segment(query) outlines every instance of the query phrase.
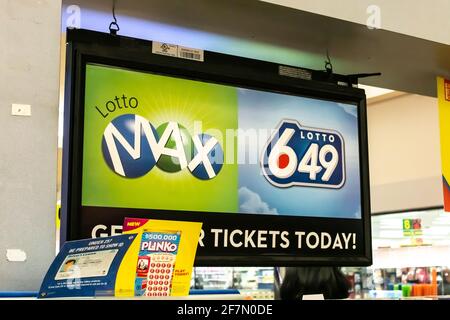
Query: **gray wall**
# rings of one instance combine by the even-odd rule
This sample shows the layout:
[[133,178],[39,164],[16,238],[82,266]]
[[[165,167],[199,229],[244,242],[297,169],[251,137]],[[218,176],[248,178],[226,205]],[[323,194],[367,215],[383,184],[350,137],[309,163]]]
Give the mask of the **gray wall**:
[[[42,279],[55,254],[55,226],[57,139],[59,77],[61,0],[0,0],[0,92],[0,291],[21,290],[38,290]],[[11,116],[11,103],[31,104],[32,108],[32,117]],[[6,249],[19,249],[26,252],[28,259],[24,262],[9,262],[6,258]]]

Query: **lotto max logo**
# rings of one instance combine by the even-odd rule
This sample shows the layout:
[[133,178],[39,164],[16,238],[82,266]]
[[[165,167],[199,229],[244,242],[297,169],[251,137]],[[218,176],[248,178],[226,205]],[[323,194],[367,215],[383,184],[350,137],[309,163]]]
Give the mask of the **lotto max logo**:
[[147,120],[139,115],[126,114],[117,117],[108,124],[104,132],[102,142],[102,152],[107,165],[118,175],[129,178],[137,178],[143,176],[156,166],[165,172],[172,173],[187,169],[196,177],[203,180],[213,179],[220,171],[223,165],[224,154],[221,146],[217,139],[205,133],[191,136],[186,128],[175,122],[167,122],[156,128]]
[[279,187],[286,187],[297,186],[331,188],[337,189],[342,187],[345,182],[344,145],[344,141],[341,135],[336,131],[314,128],[302,127],[298,121],[294,120],[283,120],[277,127],[274,133],[263,150],[261,161],[261,165],[263,174],[272,185]]

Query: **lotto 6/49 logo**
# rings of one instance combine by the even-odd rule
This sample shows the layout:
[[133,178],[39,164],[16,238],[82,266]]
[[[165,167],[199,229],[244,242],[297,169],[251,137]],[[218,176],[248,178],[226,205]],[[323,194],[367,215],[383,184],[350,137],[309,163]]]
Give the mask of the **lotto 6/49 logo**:
[[115,173],[128,178],[135,178],[143,176],[156,166],[163,171],[172,173],[187,169],[196,177],[203,180],[213,179],[220,171],[223,165],[224,155],[222,148],[217,139],[204,133],[192,137],[186,128],[175,122],[167,122],[156,128],[147,120],[139,115],[126,114],[117,117],[108,124],[104,132],[102,142],[102,153],[107,164]]
[[279,187],[304,186],[328,188],[340,188],[345,184],[344,140],[338,132],[330,130],[313,128],[302,127],[296,120],[283,120],[278,126],[275,133],[269,140],[263,151],[261,162],[262,171],[267,180],[273,185]]

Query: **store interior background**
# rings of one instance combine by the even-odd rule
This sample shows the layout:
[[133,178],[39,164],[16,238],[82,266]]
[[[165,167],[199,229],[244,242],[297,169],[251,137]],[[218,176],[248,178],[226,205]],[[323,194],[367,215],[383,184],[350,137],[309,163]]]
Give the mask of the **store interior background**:
[[[169,42],[203,49],[314,69],[323,69],[326,47],[330,53],[335,73],[383,72],[383,76],[362,79],[368,98],[368,123],[374,265],[369,268],[344,268],[345,272],[354,283],[352,297],[368,297],[372,289],[385,290],[402,280],[430,282],[431,268],[437,268],[439,281],[450,281],[450,214],[442,211],[442,197],[436,75],[450,77],[450,24],[447,15],[450,9],[450,2],[443,0],[433,2],[433,7],[424,2],[412,5],[409,1],[377,1],[381,15],[381,29],[368,29],[366,24],[368,17],[367,9],[373,1],[347,0],[345,6],[333,1],[237,1],[160,1],[118,0],[116,15],[121,29],[119,34],[145,39]],[[0,189],[1,217],[0,254],[4,257],[7,249],[21,249],[28,255],[25,262],[0,261],[0,291],[37,290],[55,251],[55,206],[60,196],[60,173],[62,138],[62,100],[65,27],[73,26],[106,32],[111,19],[111,0],[17,1],[2,1],[0,5],[0,17],[7,25],[0,31],[2,39],[8,39],[8,48],[0,52],[0,57],[8,68],[0,76],[1,82],[6,84],[0,96],[3,111],[0,115],[0,126],[11,134],[1,140]],[[196,268],[192,287],[207,289],[241,288],[260,298],[273,298],[273,268],[250,268]],[[413,246],[411,239],[402,234],[402,218],[422,218],[422,246]],[[32,118],[19,118],[10,116],[11,103],[25,103],[33,105]]]

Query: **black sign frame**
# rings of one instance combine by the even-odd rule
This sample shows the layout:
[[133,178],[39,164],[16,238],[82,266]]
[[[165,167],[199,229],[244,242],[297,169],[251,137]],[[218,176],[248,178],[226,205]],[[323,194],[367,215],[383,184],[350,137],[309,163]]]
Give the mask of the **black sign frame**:
[[[86,30],[67,29],[67,36],[64,126],[62,197],[61,216],[61,242],[91,237],[89,231],[96,225],[104,225],[109,232],[112,226],[121,224],[123,217],[151,218],[196,221],[202,221],[205,229],[209,230],[220,227],[230,231],[236,228],[259,231],[270,226],[271,230],[281,230],[289,232],[289,241],[295,242],[294,233],[299,227],[307,232],[354,233],[356,237],[355,250],[334,251],[330,249],[320,251],[294,246],[287,248],[231,248],[230,245],[214,247],[212,237],[205,237],[205,246],[198,248],[195,264],[199,266],[289,266],[312,265],[363,266],[371,265],[372,261],[367,133],[366,98],[363,90],[355,88],[350,85],[338,85],[334,79],[344,77],[324,72],[279,65],[279,64],[205,51],[203,62],[152,54],[152,42],[144,40]],[[225,213],[185,212],[166,210],[154,210],[90,207],[81,206],[85,72],[87,63],[95,63],[171,76],[273,92],[354,104],[358,106],[361,195],[362,219],[296,217],[243,214],[234,214],[232,219]],[[281,75],[281,68],[296,71],[289,76]],[[89,213],[89,222],[85,217]]]

